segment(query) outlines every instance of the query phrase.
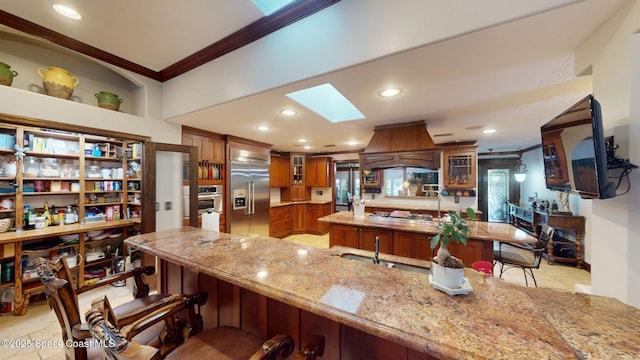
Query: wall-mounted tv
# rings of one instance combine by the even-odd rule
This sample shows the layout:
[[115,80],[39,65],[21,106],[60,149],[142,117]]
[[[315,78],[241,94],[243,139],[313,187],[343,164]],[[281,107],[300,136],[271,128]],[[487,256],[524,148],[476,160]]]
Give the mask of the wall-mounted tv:
[[581,198],[602,199],[615,197],[615,185],[607,181],[607,160],[600,106],[593,95],[589,95],[568,109],[545,124],[541,128],[546,185],[548,189],[578,194]]

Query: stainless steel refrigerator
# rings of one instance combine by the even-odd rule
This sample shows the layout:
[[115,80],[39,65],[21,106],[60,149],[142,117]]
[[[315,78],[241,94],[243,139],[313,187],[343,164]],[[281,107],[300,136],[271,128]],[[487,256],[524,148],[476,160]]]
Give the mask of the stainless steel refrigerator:
[[243,233],[250,233],[269,236],[269,208],[270,196],[269,189],[269,176],[270,156],[268,152],[259,152],[233,147],[230,150],[230,186],[231,212],[229,217],[230,225],[230,233],[234,234]]

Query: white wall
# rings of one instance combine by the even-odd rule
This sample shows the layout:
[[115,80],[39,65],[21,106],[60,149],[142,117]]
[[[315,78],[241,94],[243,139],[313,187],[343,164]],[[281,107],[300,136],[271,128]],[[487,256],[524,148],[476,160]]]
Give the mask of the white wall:
[[164,87],[163,118],[167,119],[305,79],[459,35],[576,2],[576,0],[548,0],[526,1],[494,0],[490,2],[473,0],[444,1],[386,0],[369,0],[365,1],[342,1],[284,28],[242,48],[166,82]]
[[[629,139],[637,139],[640,134],[639,124],[640,106],[638,101],[640,82],[640,42],[639,35],[631,35],[640,29],[640,1],[630,1],[576,49],[577,69],[591,69],[595,95],[602,107],[605,135],[614,134],[616,142],[621,145],[617,155],[629,159],[634,163],[640,163],[640,147]],[[640,267],[637,260],[640,256],[640,242],[638,218],[640,211],[640,182],[636,171],[631,177],[631,193],[608,200],[594,200],[580,208],[580,213],[590,220],[586,231],[590,236],[592,290],[593,294],[615,297],[626,303],[640,307]]]
[[[119,68],[49,44],[42,40],[27,40],[8,33],[0,32],[0,60],[18,72],[11,87],[0,86],[1,113],[91,127],[148,136],[155,142],[181,143],[181,133],[180,126],[161,120],[162,83]],[[38,67],[59,66],[69,71],[71,76],[79,78],[79,82],[70,100],[66,100],[44,95],[43,82],[37,72]],[[99,108],[94,94],[100,91],[116,92],[123,101],[118,112]]]

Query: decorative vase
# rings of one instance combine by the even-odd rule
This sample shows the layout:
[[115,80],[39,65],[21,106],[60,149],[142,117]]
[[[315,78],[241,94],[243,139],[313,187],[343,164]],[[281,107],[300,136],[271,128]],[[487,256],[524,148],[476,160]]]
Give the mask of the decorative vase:
[[464,278],[464,268],[451,268],[440,266],[436,262],[432,262],[432,281],[436,283],[451,289],[456,289],[460,288],[463,282]]
[[101,92],[94,94],[97,99],[99,107],[116,111],[120,110],[119,109],[120,103],[122,103],[122,99],[118,98],[118,95],[109,92],[99,91]]
[[75,77],[70,76],[70,74],[67,70],[55,67],[49,67],[48,69],[42,68],[38,68],[37,71],[41,78],[42,78],[46,94],[52,96],[64,99],[69,99],[71,96],[75,87],[79,84],[79,79]]
[[0,62],[0,84],[2,85],[11,86],[14,77],[18,76],[17,72],[10,69],[10,66],[4,63]]

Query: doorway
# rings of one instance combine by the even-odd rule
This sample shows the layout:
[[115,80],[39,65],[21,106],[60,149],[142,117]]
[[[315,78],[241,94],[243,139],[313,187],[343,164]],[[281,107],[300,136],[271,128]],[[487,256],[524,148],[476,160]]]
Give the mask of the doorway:
[[509,194],[509,169],[489,169],[488,172],[487,197],[487,210],[488,222],[509,222],[508,211],[508,207],[507,203]]
[[[144,209],[149,209],[144,212],[142,226],[142,232],[144,233],[179,227],[185,224],[196,227],[198,226],[197,210],[197,148],[192,146],[149,142],[145,146],[145,167],[143,183],[143,189],[146,189],[143,198]],[[184,203],[188,193],[189,204]]]
[[512,158],[504,158],[482,159],[478,159],[478,208],[481,212],[480,221],[499,222],[509,222],[508,203],[513,203],[518,204],[520,200],[520,183],[516,182],[513,176],[513,171],[516,159]]
[[346,211],[350,210],[350,202],[353,196],[360,196],[360,178],[359,163],[355,161],[351,161],[349,162],[339,162],[335,164],[335,186],[334,190],[335,198],[335,211]]

